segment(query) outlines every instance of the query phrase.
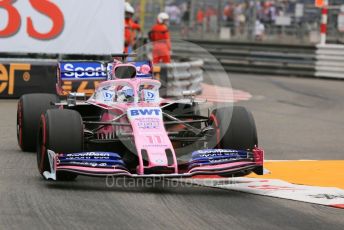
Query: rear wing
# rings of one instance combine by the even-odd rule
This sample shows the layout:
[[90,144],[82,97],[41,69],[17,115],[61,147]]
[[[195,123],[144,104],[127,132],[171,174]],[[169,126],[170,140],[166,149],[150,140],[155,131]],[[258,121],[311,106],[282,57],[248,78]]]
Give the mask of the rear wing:
[[63,81],[69,81],[92,80],[99,80],[103,81],[108,79],[108,73],[111,72],[112,66],[104,64],[105,63],[99,62],[93,62],[83,61],[85,62],[78,61],[72,62],[61,62],[58,64],[59,78]]
[[110,77],[111,70],[111,66],[98,61],[63,61],[58,63],[57,68],[57,82],[56,86],[57,94],[61,96],[67,95],[71,92],[84,93],[89,96],[93,93],[95,88],[100,82],[105,81]]
[[[56,88],[58,95],[63,96],[67,95],[71,92],[84,93],[88,96],[92,95],[96,87],[100,82],[112,79],[113,62],[89,61],[63,61],[58,63],[57,68],[57,81]],[[148,60],[144,61],[126,62],[134,65],[137,70],[137,78],[153,78],[153,70],[152,63]],[[142,70],[146,68],[148,65],[150,69],[148,73]]]

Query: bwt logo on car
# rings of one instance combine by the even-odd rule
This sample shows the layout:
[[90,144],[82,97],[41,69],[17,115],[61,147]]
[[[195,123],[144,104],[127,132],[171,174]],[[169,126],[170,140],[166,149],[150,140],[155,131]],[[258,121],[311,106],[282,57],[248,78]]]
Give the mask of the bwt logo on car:
[[159,109],[134,109],[130,110],[130,115],[133,116],[137,116],[141,115],[145,116],[160,115],[161,110]]
[[80,63],[63,63],[62,65],[61,63],[61,68],[63,76],[61,77],[70,79],[71,78],[77,79],[81,78],[102,78],[102,79],[106,78],[108,74],[106,73],[111,72],[111,66],[105,67],[102,64],[98,63],[86,63],[88,64]]

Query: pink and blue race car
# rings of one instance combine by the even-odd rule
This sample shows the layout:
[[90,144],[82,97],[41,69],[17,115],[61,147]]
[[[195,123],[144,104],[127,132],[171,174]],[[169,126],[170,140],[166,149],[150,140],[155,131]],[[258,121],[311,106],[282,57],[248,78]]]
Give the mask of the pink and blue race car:
[[244,107],[225,105],[213,105],[213,109],[204,109],[204,101],[198,101],[193,98],[172,99],[159,97],[160,81],[153,79],[152,66],[149,61],[124,63],[119,61],[111,63],[91,61],[74,61],[72,62],[59,62],[57,70],[57,90],[59,95],[64,94],[60,82],[67,81],[94,80],[101,81],[91,96],[87,97],[83,94],[70,92],[65,96],[46,94],[33,94],[23,95],[18,102],[17,123],[17,133],[19,145],[23,151],[36,151],[39,172],[44,179],[61,180],[74,180],[78,175],[97,176],[146,177],[189,177],[197,175],[217,175],[225,177],[242,176],[250,173],[263,174],[264,151],[258,147],[257,132],[252,114]]

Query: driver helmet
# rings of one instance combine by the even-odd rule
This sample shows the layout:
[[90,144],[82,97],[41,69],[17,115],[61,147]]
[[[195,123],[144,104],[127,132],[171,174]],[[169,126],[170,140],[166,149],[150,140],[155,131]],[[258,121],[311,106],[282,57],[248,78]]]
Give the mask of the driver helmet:
[[120,102],[125,102],[132,101],[134,96],[134,93],[132,88],[128,86],[124,86],[122,89],[118,90],[117,95],[117,101]]

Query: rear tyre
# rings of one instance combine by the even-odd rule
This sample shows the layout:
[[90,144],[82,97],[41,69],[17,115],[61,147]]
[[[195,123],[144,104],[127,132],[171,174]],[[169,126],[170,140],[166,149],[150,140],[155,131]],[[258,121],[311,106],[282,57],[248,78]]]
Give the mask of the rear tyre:
[[24,151],[32,152],[36,151],[36,140],[38,131],[38,127],[40,119],[41,114],[46,112],[46,110],[56,107],[54,105],[54,103],[60,102],[57,96],[53,94],[28,94],[24,95],[19,99],[17,111],[17,138],[20,148]]
[[[51,150],[57,153],[75,153],[83,151],[84,136],[83,131],[83,122],[81,117],[79,113],[75,111],[71,110],[52,110],[48,110],[41,118],[39,129],[37,145],[37,162],[39,171],[42,176],[44,171],[50,171],[49,158],[48,160],[47,150]],[[65,172],[59,172],[57,175],[57,180],[61,180],[66,181],[74,180],[77,176],[76,174]]]
[[[209,123],[215,128],[215,136],[212,140],[213,147],[214,146],[225,149],[248,150],[253,150],[258,144],[257,132],[255,122],[252,113],[245,108],[240,106],[236,106],[232,107],[227,107],[215,109],[211,114]],[[232,111],[232,117],[229,122],[229,118]]]

